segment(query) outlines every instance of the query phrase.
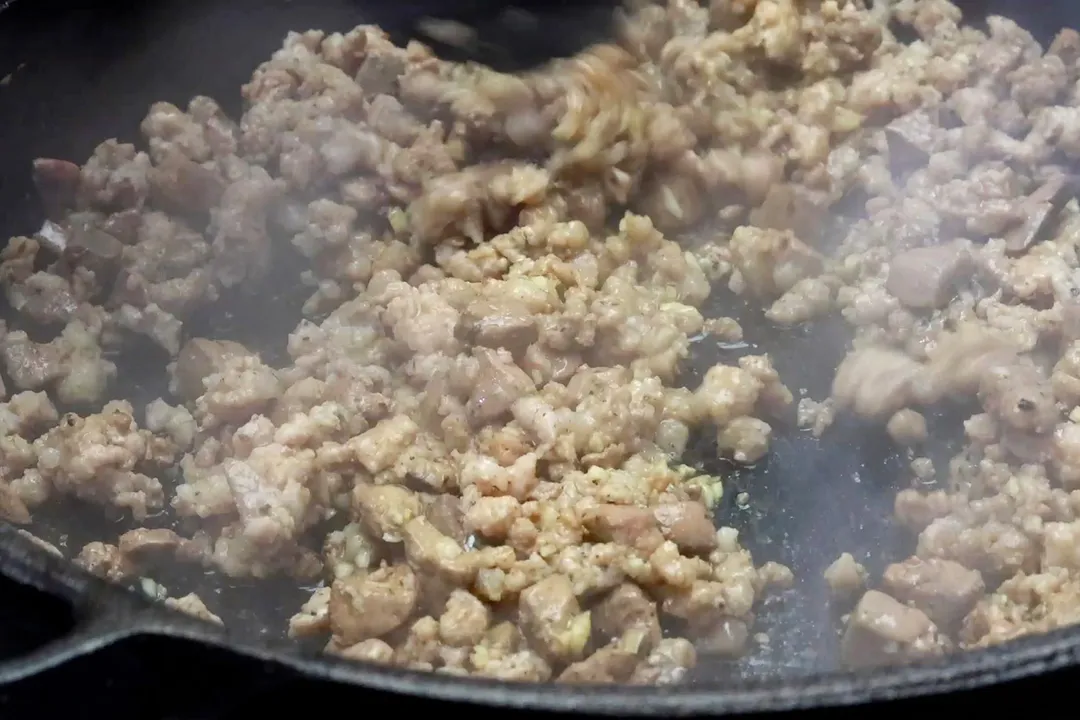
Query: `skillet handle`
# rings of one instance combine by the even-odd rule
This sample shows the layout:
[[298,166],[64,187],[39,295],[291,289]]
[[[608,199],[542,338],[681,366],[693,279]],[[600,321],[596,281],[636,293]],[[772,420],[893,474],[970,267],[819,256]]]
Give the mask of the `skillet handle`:
[[[14,657],[0,659],[0,687],[43,672],[82,656],[88,655],[133,635],[160,632],[162,612],[147,599],[97,578],[39,546],[11,526],[0,522],[0,586],[8,585],[0,609],[13,615],[5,621],[13,630],[29,620],[52,629],[67,628],[67,632]],[[185,617],[176,618],[175,626],[186,627]],[[208,629],[199,627],[204,635]]]

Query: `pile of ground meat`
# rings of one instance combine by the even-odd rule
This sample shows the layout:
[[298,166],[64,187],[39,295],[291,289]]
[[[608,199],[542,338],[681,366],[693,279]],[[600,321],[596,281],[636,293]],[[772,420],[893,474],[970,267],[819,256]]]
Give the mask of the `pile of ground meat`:
[[[1080,158],[1080,34],[1064,30],[1046,51],[1010,19],[990,18],[988,33],[965,26],[949,1],[670,0],[636,5],[617,41],[521,76],[441,60],[420,44],[397,48],[378,28],[292,34],[242,89],[246,111],[235,121],[208,97],[150,107],[140,147],[108,139],[84,165],[40,158],[32,170],[49,217],[36,235],[13,238],[0,255],[0,285],[17,316],[0,326],[0,518],[33,529],[34,509],[63,496],[134,521],[136,529],[83,546],[74,560],[110,580],[136,579],[170,606],[228,626],[195,595],[173,598],[152,579],[162,563],[193,563],[234,579],[286,578],[313,591],[287,629],[348,658],[454,674],[527,681],[678,683],[702,654],[736,656],[746,650],[759,599],[792,583],[791,571],[772,562],[758,566],[714,510],[723,481],[680,462],[691,438],[705,431],[728,462],[751,465],[766,457],[774,427],[790,414],[817,436],[842,412],[876,422],[910,452],[912,487],[897,496],[897,519],[918,534],[918,553],[874,579],[847,553],[825,575],[839,603],[848,603],[843,660],[859,667],[979,646],[1080,620],[1080,209],[1068,164]],[[853,348],[837,370],[832,397],[796,401],[765,354],[709,368],[696,388],[680,383],[680,370],[702,336],[737,343],[743,331],[732,317],[704,317],[699,308],[720,284],[761,308],[778,332],[837,311],[854,327]],[[262,346],[230,337],[192,337],[191,318],[217,311],[232,290],[280,281],[283,266],[293,284],[311,289],[300,324]],[[154,342],[168,357],[168,395],[139,408],[120,397],[117,356],[134,342]],[[945,468],[928,459],[926,414],[943,402],[978,406],[964,426],[965,449]],[[287,360],[272,361],[273,344],[287,348]]]

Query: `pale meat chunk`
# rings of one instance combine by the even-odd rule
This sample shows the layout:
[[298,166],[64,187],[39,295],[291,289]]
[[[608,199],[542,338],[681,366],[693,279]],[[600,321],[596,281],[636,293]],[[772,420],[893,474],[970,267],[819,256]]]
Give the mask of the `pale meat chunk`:
[[231,491],[244,535],[260,544],[270,545],[294,538],[307,522],[307,511],[310,500],[310,490],[308,486],[311,481],[313,454],[309,451],[292,451],[276,445],[257,447],[245,461],[228,458],[222,465],[222,471]]
[[630,684],[641,685],[673,685],[682,681],[697,662],[697,654],[692,644],[683,638],[661,640],[657,646],[635,669],[630,679]]
[[908,446],[916,445],[926,440],[928,436],[927,422],[923,415],[908,408],[897,411],[888,421],[886,429],[890,437],[899,445]]
[[178,353],[176,359],[171,367],[171,391],[183,400],[193,400],[205,392],[205,380],[217,371],[227,357],[234,356],[247,356],[252,353],[239,343],[226,340],[215,341],[204,338],[193,338],[185,343]]
[[745,416],[736,418],[719,430],[717,440],[717,448],[724,455],[729,456],[738,463],[750,465],[760,460],[766,455],[773,432],[772,427],[767,423],[757,418]]
[[328,586],[317,589],[301,607],[299,611],[289,619],[288,630],[289,637],[296,638],[302,638],[319,635],[330,632],[331,628],[329,613],[329,606],[332,589]]
[[207,608],[199,596],[193,593],[177,598],[166,598],[165,605],[196,618],[218,625],[223,625],[222,619]]
[[5,402],[0,403],[0,436],[19,435],[30,438],[54,424],[59,418],[58,412],[46,393],[42,392],[19,392]]
[[445,609],[439,620],[439,636],[442,642],[450,646],[461,647],[471,647],[481,643],[490,625],[492,615],[490,609],[472,594],[462,590],[453,590],[448,598]]
[[342,649],[335,647],[330,650],[342,657],[357,661],[381,664],[391,664],[394,659],[394,649],[384,641],[372,638]]
[[130,510],[134,518],[141,519],[163,506],[164,490],[159,480],[140,471],[148,468],[155,451],[155,438],[135,424],[132,407],[123,401],[107,404],[101,413],[84,417],[68,414],[61,424],[35,440],[40,475],[59,491],[90,501]]
[[834,599],[841,602],[852,601],[864,592],[868,576],[866,568],[849,553],[842,553],[840,557],[828,566],[824,573],[824,578]]
[[376,473],[389,468],[396,462],[399,456],[415,439],[419,429],[415,422],[406,416],[400,415],[381,422],[370,430],[350,441],[351,448],[357,459],[369,472]]
[[858,415],[871,418],[886,416],[903,409],[913,398],[915,384],[922,371],[921,364],[904,354],[890,349],[872,347],[853,351],[846,356],[838,368],[832,387],[832,396],[839,408],[850,409]]

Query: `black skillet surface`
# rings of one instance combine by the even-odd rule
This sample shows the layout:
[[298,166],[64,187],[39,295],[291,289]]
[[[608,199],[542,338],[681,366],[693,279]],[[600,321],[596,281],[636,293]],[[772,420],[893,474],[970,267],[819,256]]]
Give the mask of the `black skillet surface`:
[[[792,430],[781,431],[766,462],[733,474],[719,521],[738,527],[757,560],[777,560],[793,567],[800,582],[794,590],[768,603],[755,630],[768,632],[771,643],[740,662],[705,661],[692,687],[671,691],[520,688],[369,668],[316,657],[280,643],[276,631],[299,604],[301,594],[224,585],[218,578],[178,574],[163,580],[174,591],[198,590],[212,607],[232,619],[228,636],[89,578],[65,563],[42,557],[8,529],[0,527],[0,568],[7,576],[65,598],[75,610],[60,608],[57,619],[76,628],[65,638],[0,667],[0,683],[18,681],[93,652],[111,653],[110,645],[170,643],[227,648],[316,677],[430,697],[522,707],[635,714],[699,714],[844,703],[955,689],[1074,664],[1075,633],[1057,633],[992,651],[962,655],[939,665],[852,676],[830,673],[835,667],[835,626],[827,608],[821,570],[842,551],[851,551],[878,564],[905,551],[888,524],[892,500],[907,460],[894,453],[877,430],[842,421],[820,442]],[[0,75],[12,73],[0,90],[0,230],[5,234],[34,231],[41,216],[29,180],[29,162],[40,155],[82,160],[102,138],[137,139],[137,126],[150,102],[164,99],[182,106],[194,93],[214,96],[234,115],[239,114],[238,89],[256,65],[276,50],[286,30],[307,28],[344,29],[373,18],[357,1],[250,0],[137,3],[102,7],[26,0],[0,14]],[[746,352],[769,352],[791,388],[821,399],[848,337],[841,324],[830,322],[796,332],[771,331],[760,317],[717,292],[706,314],[741,316],[748,335],[746,348],[722,348],[703,342],[696,346],[687,374]],[[238,337],[275,354],[260,337],[280,341],[299,316],[296,296],[273,285],[220,303],[221,310],[192,322],[194,333]],[[37,531],[73,553],[87,540],[115,537],[124,526],[97,520],[99,510],[71,505],[49,513]],[[1045,39],[1061,25],[1080,26],[1080,7],[1065,0],[1040,3],[1037,17],[1015,3],[989,3],[990,11],[1012,15]],[[123,371],[119,391],[143,401],[159,394],[163,357],[143,354],[119,358]],[[702,440],[691,455],[707,469],[717,469],[708,441]],[[376,19],[392,23],[391,3],[376,4]],[[737,508],[732,501],[741,490],[750,494],[748,509]]]

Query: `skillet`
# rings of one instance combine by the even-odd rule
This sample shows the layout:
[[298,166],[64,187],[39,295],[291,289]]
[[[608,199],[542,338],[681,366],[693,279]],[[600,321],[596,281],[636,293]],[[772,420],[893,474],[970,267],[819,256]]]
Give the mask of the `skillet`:
[[[159,607],[130,589],[105,583],[40,550],[9,526],[0,526],[0,572],[11,581],[59,599],[54,613],[71,628],[66,635],[0,666],[0,685],[12,684],[112,646],[155,636],[216,647],[316,678],[412,696],[511,708],[636,716],[711,715],[837,706],[968,689],[1080,665],[1080,628],[1065,630],[987,650],[954,655],[931,664],[854,673],[837,671],[836,636],[820,578],[822,569],[843,550],[864,549],[880,564],[905,556],[905,538],[895,535],[888,520],[902,462],[878,430],[843,420],[819,441],[796,433],[777,436],[767,462],[731,475],[718,516],[738,528],[757,561],[778,560],[795,570],[798,587],[763,610],[758,625],[778,639],[771,648],[736,663],[707,663],[688,686],[673,689],[516,686],[348,663],[294,646],[266,634],[272,620],[282,621],[298,604],[297,598],[240,587],[225,589],[242,620],[224,631]],[[232,116],[239,116],[238,89],[256,65],[276,49],[286,31],[301,28],[345,29],[370,20],[408,32],[404,10],[399,24],[384,4],[344,0],[121,3],[105,8],[19,0],[0,7],[0,76],[13,73],[0,92],[0,228],[5,236],[36,229],[41,217],[28,171],[33,157],[85,158],[102,137],[133,139],[148,104],[159,99],[181,104],[197,93],[218,98]],[[746,351],[769,352],[786,383],[823,398],[846,342],[847,330],[834,320],[786,333],[770,332],[752,310],[744,310],[741,320],[748,333]],[[241,340],[292,327],[298,318],[297,296],[267,291],[228,299],[232,318],[206,317],[191,321],[194,334],[227,334]],[[1060,26],[1080,26],[1080,8],[1066,0],[1029,5],[1003,1],[961,3],[970,19],[997,13],[1012,16],[1045,43]],[[32,529],[50,540],[65,536],[72,547],[108,535],[71,508],[61,508]],[[120,376],[131,398],[158,396],[150,379],[165,359],[149,357],[122,367]],[[688,364],[688,384],[696,372],[741,350],[703,349]],[[705,440],[694,447],[688,461],[706,467],[715,453]],[[717,292],[710,301],[730,315],[735,300]],[[752,494],[750,509],[739,509],[732,501],[742,489]],[[940,427],[957,426],[956,420],[941,416]]]

